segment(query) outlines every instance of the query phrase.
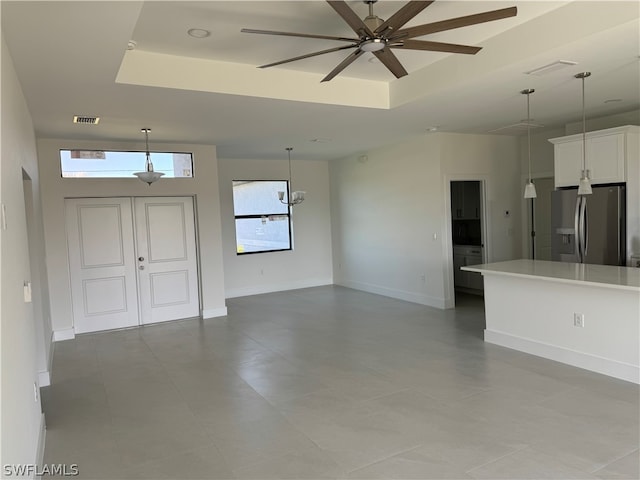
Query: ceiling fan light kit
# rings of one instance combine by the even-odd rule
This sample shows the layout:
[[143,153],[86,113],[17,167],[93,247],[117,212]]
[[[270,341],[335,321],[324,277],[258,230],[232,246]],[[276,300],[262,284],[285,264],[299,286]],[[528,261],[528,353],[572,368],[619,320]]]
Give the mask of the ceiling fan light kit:
[[339,74],[365,52],[373,53],[397,79],[409,74],[392,51],[396,49],[443,52],[474,55],[480,51],[482,47],[418,40],[414,38],[429,34],[478,24],[515,16],[517,12],[516,6],[406,28],[402,27],[435,1],[410,0],[387,20],[380,19],[373,11],[373,5],[378,0],[362,0],[369,8],[369,14],[363,21],[345,1],[325,0],[349,26],[357,36],[356,38],[265,30],[242,29],[242,33],[247,33],[333,40],[349,44],[287,59],[259,66],[259,68],[266,68],[341,50],[354,49],[347,57],[322,79],[323,82],[329,81]]

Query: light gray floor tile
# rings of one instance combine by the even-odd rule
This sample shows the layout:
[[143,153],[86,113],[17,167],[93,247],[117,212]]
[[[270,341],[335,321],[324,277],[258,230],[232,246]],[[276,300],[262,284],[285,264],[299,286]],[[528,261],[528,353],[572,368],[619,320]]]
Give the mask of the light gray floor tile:
[[622,479],[635,480],[640,478],[640,450],[636,449],[636,450],[625,456],[616,460],[593,473],[599,478],[609,480],[618,479]]
[[459,466],[436,454],[420,452],[416,450],[411,450],[393,456],[360,469],[353,471],[348,474],[348,478],[359,479],[462,479],[472,478],[465,473]]
[[598,478],[584,471],[567,464],[558,456],[537,451],[533,448],[527,447],[482,466],[472,469],[467,472],[472,478],[483,479],[554,479],[568,479],[585,480]]
[[202,480],[227,479],[236,478],[226,464],[222,456],[215,446],[210,445],[200,448],[196,448],[182,453],[174,454],[127,469],[126,474],[127,478],[136,479],[198,479]]
[[482,342],[484,320],[482,299],[470,296],[459,296],[458,309],[445,311],[344,288],[328,286],[227,300],[229,316],[215,319],[192,319],[132,329],[84,335],[55,345],[52,385],[41,390],[47,426],[46,463],[78,464],[81,478],[555,478],[638,478],[639,386]]

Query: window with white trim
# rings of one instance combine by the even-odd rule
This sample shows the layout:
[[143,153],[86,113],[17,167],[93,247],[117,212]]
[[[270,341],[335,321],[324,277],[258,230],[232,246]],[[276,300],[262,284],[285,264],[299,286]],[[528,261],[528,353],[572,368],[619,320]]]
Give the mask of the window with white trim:
[[233,180],[233,198],[236,238],[236,251],[238,255],[287,250],[291,250],[291,220],[289,207],[279,201],[278,191],[288,191],[288,181],[252,180]]

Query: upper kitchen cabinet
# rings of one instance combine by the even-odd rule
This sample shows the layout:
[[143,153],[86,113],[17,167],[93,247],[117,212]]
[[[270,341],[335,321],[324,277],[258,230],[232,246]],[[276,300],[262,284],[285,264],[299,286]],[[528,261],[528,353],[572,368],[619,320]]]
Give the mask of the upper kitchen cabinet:
[[480,181],[453,181],[451,184],[451,196],[452,218],[457,220],[480,219]]
[[[591,184],[621,183],[627,181],[628,156],[638,151],[634,144],[638,141],[639,126],[625,126],[586,133],[586,167],[590,174]],[[554,144],[554,164],[555,188],[562,187],[577,186],[581,174],[583,162],[583,134],[567,136],[548,140]]]

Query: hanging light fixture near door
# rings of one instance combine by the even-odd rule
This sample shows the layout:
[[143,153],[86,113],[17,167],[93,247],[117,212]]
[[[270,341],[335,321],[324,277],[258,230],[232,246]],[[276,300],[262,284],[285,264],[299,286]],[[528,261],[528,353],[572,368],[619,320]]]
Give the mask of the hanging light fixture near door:
[[578,195],[587,195],[592,194],[591,182],[589,176],[589,170],[587,169],[586,158],[586,124],[585,101],[585,79],[592,74],[589,72],[583,72],[575,75],[575,78],[582,79],[582,147],[582,166],[581,177],[579,181]]
[[535,185],[532,181],[531,168],[531,138],[530,131],[531,127],[530,104],[530,95],[536,91],[533,89],[525,89],[519,93],[527,95],[527,140],[528,162],[528,182],[525,187],[524,194],[524,199],[532,199],[537,197]]
[[278,197],[281,203],[288,205],[290,207],[301,203],[304,201],[306,192],[302,191],[292,191],[292,185],[291,162],[291,151],[294,149],[291,147],[287,147],[286,149],[288,153],[289,182],[289,192],[287,196],[287,201],[284,201],[285,191],[278,191]]
[[151,161],[149,147],[148,138],[149,132],[152,130],[149,128],[142,128],[141,132],[145,133],[146,157],[145,168],[145,172],[138,172],[134,173],[140,180],[150,185],[160,179],[165,173],[159,172],[155,172],[153,165]]

